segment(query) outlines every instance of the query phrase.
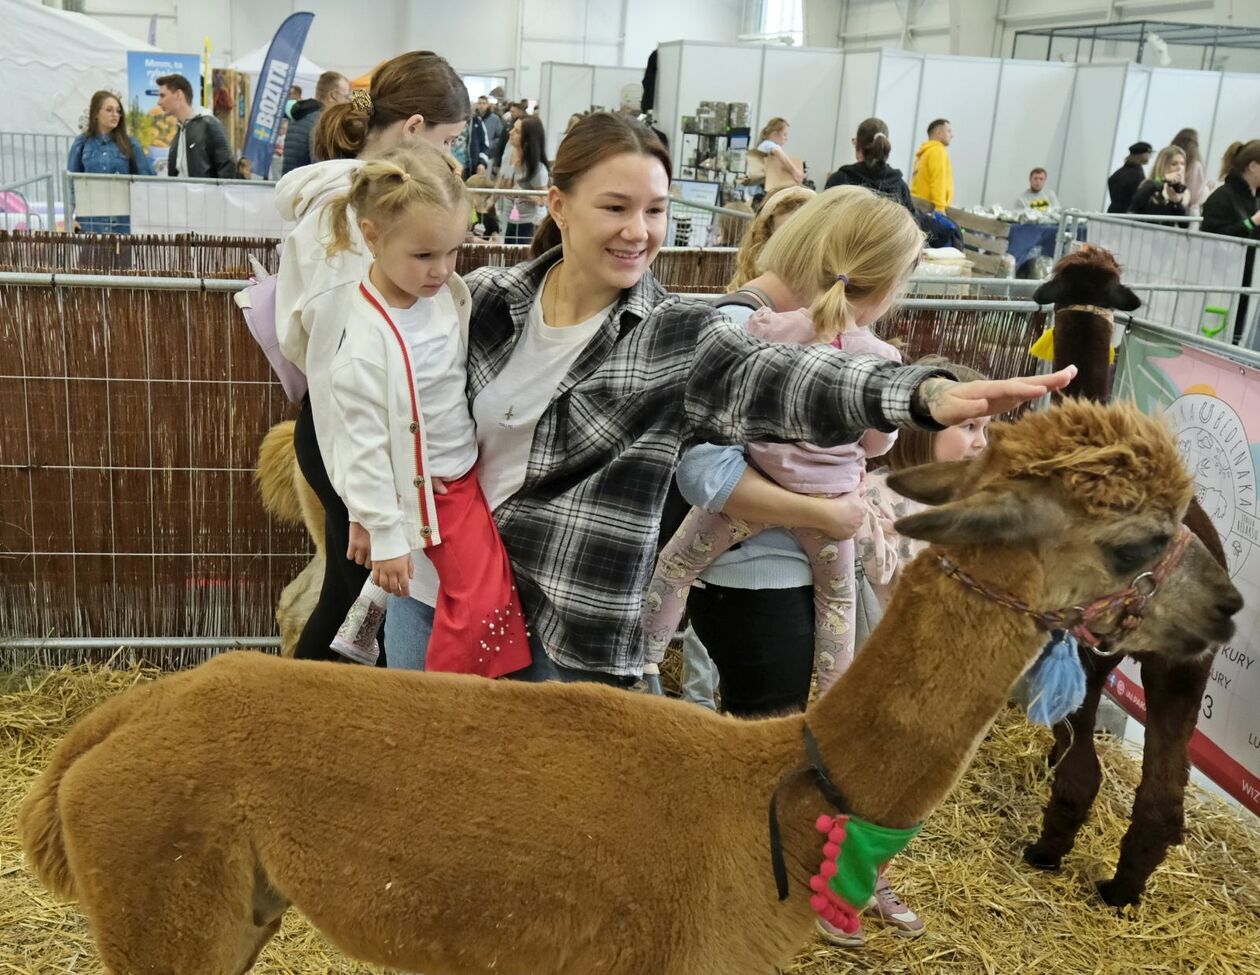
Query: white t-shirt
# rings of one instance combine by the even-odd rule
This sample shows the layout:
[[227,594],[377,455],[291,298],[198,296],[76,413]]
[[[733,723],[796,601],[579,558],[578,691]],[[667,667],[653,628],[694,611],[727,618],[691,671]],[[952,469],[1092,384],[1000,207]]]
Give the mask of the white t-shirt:
[[445,287],[432,299],[419,298],[410,309],[389,308],[389,313],[408,343],[419,408],[424,419],[430,475],[446,479],[457,479],[472,469],[477,459],[476,432],[466,398],[467,372],[467,353],[461,335],[459,318],[449,288]]
[[524,481],[536,426],[568,371],[613,309],[611,304],[583,322],[568,327],[553,327],[544,322],[541,305],[545,279],[530,311],[525,329],[505,368],[475,398],[473,408],[480,457],[478,475],[490,507],[493,511],[522,487]]
[[765,139],[757,146],[757,150],[767,155],[771,154],[777,149],[782,148],[780,144],[770,139]]
[[[476,432],[466,397],[467,373],[467,351],[461,335],[459,319],[449,287],[444,287],[433,299],[420,298],[410,309],[388,308],[389,314],[407,341],[417,389],[417,401],[424,420],[431,476],[454,480],[467,473],[477,462]],[[436,605],[439,587],[438,575],[431,561],[421,551],[412,551],[413,573],[410,583],[410,595],[430,606]]]

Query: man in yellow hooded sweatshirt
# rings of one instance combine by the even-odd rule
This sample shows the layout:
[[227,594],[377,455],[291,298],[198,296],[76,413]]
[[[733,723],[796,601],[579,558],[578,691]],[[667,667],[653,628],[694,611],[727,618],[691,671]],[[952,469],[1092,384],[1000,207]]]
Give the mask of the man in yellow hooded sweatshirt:
[[944,212],[953,202],[954,190],[952,164],[946,148],[952,142],[952,128],[948,119],[936,119],[928,126],[928,139],[920,145],[916,153],[911,184],[912,196],[930,200],[936,211]]

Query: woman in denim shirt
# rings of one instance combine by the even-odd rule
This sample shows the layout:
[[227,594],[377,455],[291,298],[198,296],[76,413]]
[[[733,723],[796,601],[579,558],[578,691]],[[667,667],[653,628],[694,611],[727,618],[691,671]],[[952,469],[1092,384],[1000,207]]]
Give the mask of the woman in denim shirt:
[[[137,139],[128,136],[123,108],[120,99],[112,93],[104,90],[95,93],[91,99],[86,129],[75,140],[70,149],[67,168],[70,173],[136,175],[153,176],[154,172]],[[103,215],[81,217],[76,222],[77,228],[88,233],[113,233],[126,234],[130,232],[129,214],[115,216]]]

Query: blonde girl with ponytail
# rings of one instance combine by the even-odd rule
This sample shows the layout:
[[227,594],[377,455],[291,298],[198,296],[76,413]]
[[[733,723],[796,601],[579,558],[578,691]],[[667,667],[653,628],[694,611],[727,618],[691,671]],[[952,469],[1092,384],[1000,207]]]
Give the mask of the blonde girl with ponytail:
[[331,367],[331,392],[336,421],[331,443],[331,481],[360,531],[352,531],[348,557],[372,572],[332,643],[333,649],[352,660],[374,664],[378,651],[375,638],[385,615],[390,667],[452,671],[498,677],[529,665],[528,639],[508,560],[475,472],[478,456],[476,432],[466,395],[470,294],[454,269],[467,228],[470,200],[448,159],[434,147],[419,145],[387,152],[356,170],[347,194],[329,204],[328,257],[333,258],[363,243],[371,262],[352,299]]
[[[900,362],[898,351],[872,334],[870,326],[888,310],[918,261],[923,238],[910,214],[895,202],[858,187],[838,187],[810,199],[770,241],[759,260],[760,275],[724,303],[730,317],[745,317],[748,331],[775,342],[833,345],[855,356],[874,356]],[[772,526],[694,508],[661,553],[647,593],[643,624],[650,663],[659,661],[681,618],[690,584],[733,545],[746,541]],[[790,530],[811,565],[814,591],[814,668],[821,691],[829,687],[847,667],[853,657],[853,546],[851,537],[796,526]],[[885,453],[893,445],[894,433],[866,429],[855,442],[825,449],[809,444],[748,444],[749,463],[779,485],[804,496],[834,498],[854,492],[861,484],[867,458]],[[753,309],[747,316],[738,316],[738,307]]]

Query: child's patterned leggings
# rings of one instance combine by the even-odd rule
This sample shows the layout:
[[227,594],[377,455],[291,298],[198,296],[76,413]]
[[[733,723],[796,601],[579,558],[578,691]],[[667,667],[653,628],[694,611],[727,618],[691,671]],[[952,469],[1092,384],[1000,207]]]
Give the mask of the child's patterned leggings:
[[[685,610],[687,593],[692,583],[722,554],[735,545],[775,525],[747,522],[694,507],[661,553],[645,597],[643,623],[648,662],[660,662]],[[809,529],[788,529],[803,548],[813,571],[816,626],[815,669],[821,689],[827,689],[852,662],[854,650],[855,586],[854,581],[854,546],[852,540],[835,540]]]

